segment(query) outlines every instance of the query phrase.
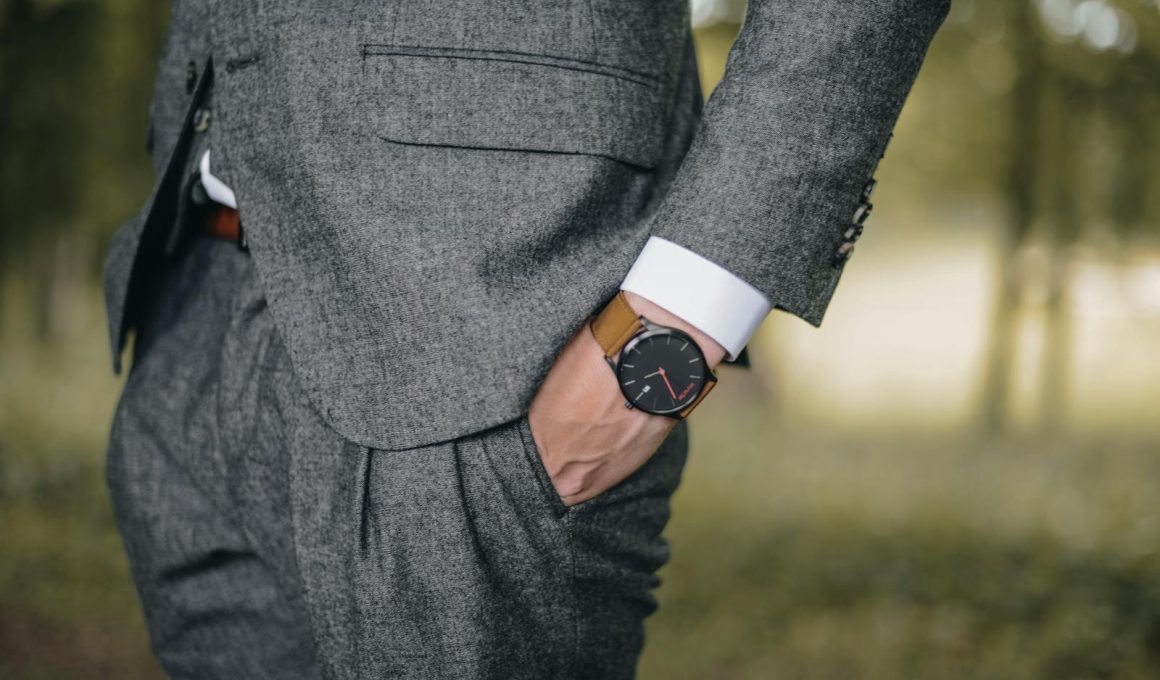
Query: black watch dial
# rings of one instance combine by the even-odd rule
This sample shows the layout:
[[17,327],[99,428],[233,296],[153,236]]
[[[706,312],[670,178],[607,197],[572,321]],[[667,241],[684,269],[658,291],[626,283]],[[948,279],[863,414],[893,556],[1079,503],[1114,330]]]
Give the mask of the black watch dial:
[[624,395],[633,406],[645,412],[662,415],[672,415],[680,412],[693,403],[703,390],[708,373],[703,353],[691,337],[675,329],[657,328],[638,335],[629,342],[621,353],[616,370],[618,382]]

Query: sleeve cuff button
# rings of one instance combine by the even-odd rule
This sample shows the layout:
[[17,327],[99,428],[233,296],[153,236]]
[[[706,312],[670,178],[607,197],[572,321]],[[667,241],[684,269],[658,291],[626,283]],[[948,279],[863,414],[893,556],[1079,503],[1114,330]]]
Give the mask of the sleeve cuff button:
[[868,203],[863,203],[859,206],[854,215],[852,220],[855,225],[860,226],[866,222],[873,210],[873,204],[866,202]]

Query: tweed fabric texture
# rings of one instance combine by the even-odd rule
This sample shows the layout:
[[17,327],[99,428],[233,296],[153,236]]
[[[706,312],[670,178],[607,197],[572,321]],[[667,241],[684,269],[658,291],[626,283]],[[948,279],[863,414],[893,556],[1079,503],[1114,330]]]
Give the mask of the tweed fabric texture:
[[202,240],[167,273],[150,302],[135,344],[135,358],[112,425],[107,462],[107,475],[115,513],[146,617],[153,651],[171,678],[186,680],[213,678],[311,679],[320,677],[292,538],[290,477],[276,424],[270,421],[274,403],[258,404],[284,378],[276,371],[275,334],[260,297],[247,295],[244,256],[226,243]]
[[606,493],[568,509],[551,487],[524,417],[448,443],[392,452],[364,447],[337,434],[314,409],[300,383],[249,257],[227,243],[203,237],[180,253],[142,319],[135,360],[112,429],[108,473],[114,504],[157,655],[172,678],[221,678],[610,679],[631,678],[643,641],[643,619],[655,609],[656,571],[669,556],[661,533],[669,516],[669,498],[678,485],[687,450],[687,427],[681,423],[644,467]]
[[[649,235],[656,233],[713,260],[763,291],[774,305],[819,324],[842,269],[833,258],[949,0],[752,0],[724,79],[703,112],[685,0],[434,0],[422,3],[373,3],[354,0],[183,0],[175,3],[152,108],[156,167],[172,172],[163,155],[189,153],[180,142],[188,120],[187,64],[214,62],[214,121],[207,133],[217,175],[235,190],[259,275],[296,370],[318,411],[344,436],[372,448],[409,448],[462,437],[519,417],[565,341],[612,295]],[[137,252],[175,195],[163,176],[147,208],[118,235],[105,267],[114,354],[141,311],[124,301],[135,264],[155,259]]]

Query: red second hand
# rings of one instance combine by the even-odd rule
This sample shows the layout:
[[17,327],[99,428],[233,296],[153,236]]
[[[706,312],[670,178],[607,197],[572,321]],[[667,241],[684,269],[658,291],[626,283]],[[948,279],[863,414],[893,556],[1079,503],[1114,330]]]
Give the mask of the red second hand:
[[676,400],[677,396],[667,378],[666,371],[662,368],[658,366],[658,371],[665,383],[668,390],[673,399]]

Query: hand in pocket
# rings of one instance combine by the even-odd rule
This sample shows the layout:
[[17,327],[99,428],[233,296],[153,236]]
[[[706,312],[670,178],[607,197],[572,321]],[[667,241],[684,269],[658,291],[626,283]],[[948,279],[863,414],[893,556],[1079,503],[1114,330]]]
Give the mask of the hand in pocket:
[[[645,464],[676,424],[676,420],[625,407],[625,399],[589,327],[586,323],[561,352],[532,403],[528,418],[536,446],[554,487],[565,504],[571,506],[595,497],[619,483]],[[693,335],[705,352],[707,362],[714,366],[724,357],[724,349],[679,319],[643,299],[630,297],[633,308],[658,323],[679,327]]]

